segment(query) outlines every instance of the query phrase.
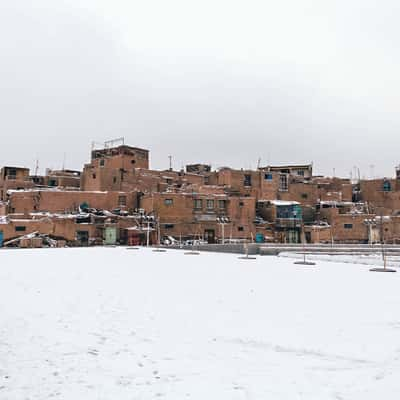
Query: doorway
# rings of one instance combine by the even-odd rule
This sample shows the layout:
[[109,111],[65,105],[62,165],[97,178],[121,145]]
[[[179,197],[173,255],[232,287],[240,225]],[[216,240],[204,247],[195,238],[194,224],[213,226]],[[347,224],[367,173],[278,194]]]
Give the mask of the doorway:
[[213,229],[206,229],[204,232],[204,237],[205,241],[210,244],[214,244],[215,242],[215,230]]

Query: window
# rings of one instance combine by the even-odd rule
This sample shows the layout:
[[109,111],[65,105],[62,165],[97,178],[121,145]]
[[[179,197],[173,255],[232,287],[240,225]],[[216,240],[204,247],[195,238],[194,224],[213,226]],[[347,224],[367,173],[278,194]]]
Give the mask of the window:
[[121,206],[126,206],[127,202],[127,200],[126,196],[122,195],[123,196],[119,196],[118,199],[118,204]]
[[353,228],[353,224],[349,223],[345,223],[344,226],[345,229],[352,229]]
[[264,175],[264,179],[269,181],[273,180],[273,175],[271,173],[267,173]]
[[226,208],[226,200],[218,200],[218,208],[221,210],[225,210]]
[[238,226],[238,231],[243,232],[244,231],[244,227],[242,226]]
[[166,224],[164,225],[165,229],[173,229],[174,228],[174,224]]
[[26,231],[26,227],[24,226],[16,226],[15,229],[16,232],[24,232]]
[[169,198],[164,200],[164,204],[167,206],[173,205],[173,199]]
[[136,160],[131,160],[131,164],[135,164],[136,162]]
[[54,187],[57,186],[57,181],[54,179],[50,179],[49,181],[49,185],[50,187]]
[[117,177],[113,177],[113,182],[114,184],[117,183]]
[[244,206],[244,202],[242,201],[239,202],[239,207],[243,207]]
[[383,183],[383,191],[386,192],[390,192],[391,190],[391,185],[390,181],[386,180]]
[[14,168],[10,168],[9,170],[8,168],[7,175],[7,179],[10,180],[16,180],[17,170]]
[[194,209],[198,210],[202,210],[202,199],[194,199]]
[[244,186],[251,186],[252,184],[251,178],[252,178],[250,174],[245,174],[244,177]]
[[279,191],[288,191],[288,176],[285,174],[280,174],[279,179]]
[[304,174],[304,170],[298,170],[297,173],[297,175],[302,176],[304,176],[305,172]]
[[302,193],[301,197],[304,199],[307,199],[308,198],[308,194],[306,193]]
[[207,198],[206,205],[208,210],[213,210],[214,208],[214,200],[208,199]]
[[94,172],[92,175],[93,180],[94,179],[96,179],[96,174]]
[[104,167],[105,165],[105,160],[104,159],[100,159],[99,163],[100,167]]

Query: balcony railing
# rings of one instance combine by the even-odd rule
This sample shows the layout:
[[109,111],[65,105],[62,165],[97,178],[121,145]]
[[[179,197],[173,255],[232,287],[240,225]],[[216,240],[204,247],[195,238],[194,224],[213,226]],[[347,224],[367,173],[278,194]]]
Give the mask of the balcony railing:
[[275,222],[275,226],[279,228],[301,228],[302,224],[302,219],[296,218],[276,218]]

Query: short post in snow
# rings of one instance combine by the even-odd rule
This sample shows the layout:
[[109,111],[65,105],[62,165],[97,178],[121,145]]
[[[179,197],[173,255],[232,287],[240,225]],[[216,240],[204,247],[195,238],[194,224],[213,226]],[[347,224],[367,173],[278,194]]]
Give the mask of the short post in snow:
[[305,238],[305,234],[304,223],[302,223],[301,238],[303,254],[303,260],[294,262],[294,264],[299,265],[313,266],[317,264],[315,263],[310,261],[306,261],[306,257]]
[[244,250],[245,256],[238,257],[239,259],[246,260],[255,260],[256,258],[257,257],[253,257],[249,256],[249,248],[247,240],[246,243],[244,245]]
[[379,267],[373,268],[370,269],[371,272],[388,272],[393,273],[397,272],[396,270],[391,268],[387,268],[387,255],[385,249],[385,242],[383,226],[383,212],[381,209],[380,220],[380,229],[381,247],[381,251],[383,262],[383,268]]

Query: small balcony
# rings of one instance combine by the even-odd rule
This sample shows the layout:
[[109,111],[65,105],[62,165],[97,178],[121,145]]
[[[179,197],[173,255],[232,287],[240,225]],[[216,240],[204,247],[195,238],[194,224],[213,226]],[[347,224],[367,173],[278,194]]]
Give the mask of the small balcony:
[[276,218],[275,223],[276,228],[287,229],[300,229],[302,225],[302,219],[296,218]]

